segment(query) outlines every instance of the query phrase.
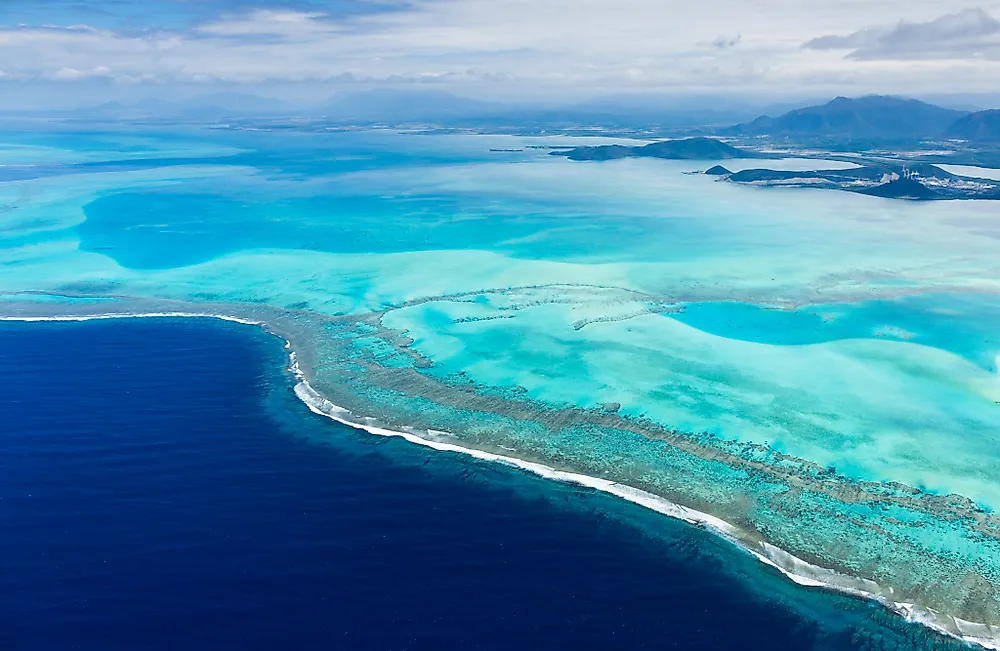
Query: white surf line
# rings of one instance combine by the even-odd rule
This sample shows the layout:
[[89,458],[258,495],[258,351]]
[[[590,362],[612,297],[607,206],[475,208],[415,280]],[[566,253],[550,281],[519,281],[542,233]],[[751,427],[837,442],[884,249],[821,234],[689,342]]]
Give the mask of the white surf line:
[[[353,428],[378,436],[402,438],[408,442],[441,451],[453,452],[522,469],[545,478],[591,488],[614,495],[664,515],[705,527],[751,554],[760,561],[774,568],[796,584],[826,589],[879,602],[908,621],[920,624],[945,635],[992,650],[1000,650],[1000,628],[942,615],[932,610],[909,603],[895,602],[878,593],[846,585],[859,582],[878,589],[878,584],[814,565],[765,542],[760,543],[760,550],[755,550],[742,542],[737,528],[717,517],[676,504],[649,492],[612,481],[559,470],[537,463],[422,437],[411,431],[399,431],[360,423],[344,418],[352,412],[330,402],[315,390],[304,377],[292,352],[290,369],[300,379],[293,390],[312,412]],[[954,623],[953,631],[940,622],[944,618]],[[451,436],[448,432],[427,431],[431,434]]]
[[125,319],[136,318],[211,318],[248,325],[263,326],[263,322],[220,314],[184,312],[153,312],[149,313],[107,313],[88,315],[42,316],[0,316],[0,322],[80,322],[94,320]]
[[[809,563],[769,543],[761,542],[759,551],[742,542],[738,528],[717,517],[676,504],[649,492],[612,481],[559,470],[537,463],[421,437],[414,431],[398,431],[348,420],[344,415],[353,415],[350,411],[329,401],[310,385],[300,367],[290,341],[275,334],[284,341],[284,348],[289,351],[289,369],[298,381],[294,387],[295,394],[313,413],[377,436],[402,438],[408,442],[441,451],[453,452],[522,469],[547,479],[588,487],[619,497],[664,515],[706,528],[756,557],[761,562],[774,568],[798,585],[821,588],[876,601],[911,622],[919,624],[950,637],[994,651],[1000,651],[1000,627],[968,621],[910,603],[891,601],[881,594],[847,585],[856,582],[879,589],[878,585],[871,581],[850,576]],[[31,317],[27,316],[2,316],[0,321],[15,322],[64,322],[132,318],[210,318],[262,327],[271,334],[264,322],[213,313],[157,312],[153,313],[112,313],[88,315]],[[447,432],[427,429],[429,435],[454,436]],[[953,623],[954,631],[942,624],[942,620]],[[811,576],[799,572],[808,571]]]

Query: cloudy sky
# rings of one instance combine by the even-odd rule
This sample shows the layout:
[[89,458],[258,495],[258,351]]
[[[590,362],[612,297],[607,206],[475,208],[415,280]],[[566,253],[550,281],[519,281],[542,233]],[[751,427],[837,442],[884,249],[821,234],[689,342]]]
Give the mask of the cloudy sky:
[[174,88],[238,88],[306,97],[341,89],[385,85],[441,88],[468,95],[517,98],[538,98],[639,92],[755,95],[775,98],[880,92],[914,95],[996,93],[1000,74],[1000,0],[967,5],[942,0],[684,0],[197,0],[0,0],[0,88],[9,100],[13,89],[44,89],[67,101],[101,92],[163,94]]

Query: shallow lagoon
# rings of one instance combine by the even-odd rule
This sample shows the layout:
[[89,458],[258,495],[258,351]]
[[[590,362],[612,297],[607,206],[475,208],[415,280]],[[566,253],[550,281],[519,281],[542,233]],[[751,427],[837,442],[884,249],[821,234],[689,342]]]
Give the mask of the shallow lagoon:
[[1000,385],[993,327],[998,313],[997,208],[989,202],[906,203],[833,192],[739,187],[685,174],[693,164],[653,160],[576,163],[530,148],[573,140],[364,132],[315,134],[182,129],[125,133],[78,133],[49,126],[47,133],[7,133],[20,174],[0,184],[0,291],[5,315],[113,312],[79,297],[115,298],[116,310],[137,311],[164,299],[175,309],[253,316],[292,339],[306,377],[332,401],[385,424],[446,431],[457,442],[626,483],[726,519],[745,532],[744,545],[767,541],[816,564],[874,581],[889,602],[915,602],[970,620],[1000,624],[1000,541],[991,511],[1000,505]]

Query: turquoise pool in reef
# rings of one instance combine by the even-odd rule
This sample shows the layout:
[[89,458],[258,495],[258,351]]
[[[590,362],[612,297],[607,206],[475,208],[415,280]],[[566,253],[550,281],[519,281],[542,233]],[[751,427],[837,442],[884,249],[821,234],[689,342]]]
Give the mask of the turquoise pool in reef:
[[415,441],[529,466],[556,479],[584,474],[613,492],[715,529],[804,583],[820,583],[877,597],[902,613],[968,639],[1000,640],[1000,488],[999,259],[1000,224],[995,203],[974,201],[911,203],[838,192],[748,188],[683,173],[713,164],[639,159],[583,164],[548,155],[547,148],[581,139],[361,131],[318,133],[185,126],[103,129],[24,123],[0,133],[0,315],[11,318],[55,318],[114,314],[203,313],[257,322],[289,341],[303,385],[298,394],[317,411],[377,432],[402,432]]

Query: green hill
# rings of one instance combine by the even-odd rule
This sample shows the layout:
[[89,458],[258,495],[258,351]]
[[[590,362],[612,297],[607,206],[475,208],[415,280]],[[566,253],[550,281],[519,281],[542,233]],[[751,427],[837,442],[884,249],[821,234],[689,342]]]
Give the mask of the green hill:
[[965,140],[975,142],[1000,142],[1000,110],[987,110],[970,114],[958,120],[943,134],[949,138]]
[[583,161],[594,161],[644,157],[677,160],[713,160],[758,157],[754,152],[734,147],[714,138],[698,137],[676,140],[668,140],[637,147],[614,145],[583,147],[552,152],[552,155],[567,156],[572,160]]

